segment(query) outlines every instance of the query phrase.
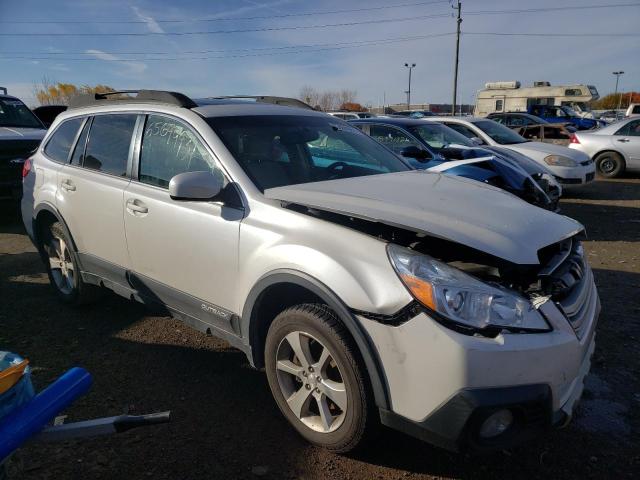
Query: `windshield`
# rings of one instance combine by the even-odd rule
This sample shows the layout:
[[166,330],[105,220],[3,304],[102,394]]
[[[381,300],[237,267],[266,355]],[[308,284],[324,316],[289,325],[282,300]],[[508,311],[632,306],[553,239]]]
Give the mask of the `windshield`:
[[409,166],[384,147],[356,128],[331,118],[322,116],[261,115],[256,116],[218,117],[206,119],[209,124],[221,139],[248,176],[261,191],[274,187],[361,176],[410,170]]
[[527,140],[509,128],[491,120],[483,120],[472,123],[499,144],[503,145],[525,143]]
[[452,129],[443,125],[434,123],[425,123],[425,124],[411,127],[409,129],[412,133],[420,138],[436,151],[447,147],[451,144],[461,145],[471,147],[475,147],[475,144],[463,135]]
[[575,117],[579,116],[577,112],[572,108],[567,106],[563,106],[562,109],[568,116]]
[[14,127],[37,128],[43,128],[43,126],[37,118],[24,103],[17,99],[6,98],[4,99],[0,99],[0,127]]

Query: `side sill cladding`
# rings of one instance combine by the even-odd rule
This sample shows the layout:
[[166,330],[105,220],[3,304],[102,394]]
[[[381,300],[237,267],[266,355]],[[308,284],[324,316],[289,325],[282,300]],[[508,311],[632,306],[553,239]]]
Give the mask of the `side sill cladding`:
[[300,271],[287,269],[279,269],[264,275],[252,288],[245,302],[241,318],[241,333],[244,341],[248,343],[251,352],[250,361],[255,367],[261,367],[261,360],[255,356],[257,351],[261,352],[263,347],[259,345],[259,333],[256,303],[261,295],[268,287],[278,284],[293,284],[307,289],[325,302],[338,316],[347,328],[358,348],[365,364],[369,377],[377,406],[384,408],[389,408],[386,380],[380,362],[375,353],[376,349],[371,345],[371,341],[349,309],[334,292],[321,282],[310,276]]

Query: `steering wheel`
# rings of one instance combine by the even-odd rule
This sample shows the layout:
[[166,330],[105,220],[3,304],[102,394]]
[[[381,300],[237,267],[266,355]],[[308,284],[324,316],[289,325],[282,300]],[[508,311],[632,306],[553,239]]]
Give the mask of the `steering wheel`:
[[337,176],[339,172],[338,173],[338,168],[342,167],[343,168],[349,165],[345,162],[341,161],[336,161],[328,166],[327,169],[328,173],[329,173],[328,177],[331,179]]

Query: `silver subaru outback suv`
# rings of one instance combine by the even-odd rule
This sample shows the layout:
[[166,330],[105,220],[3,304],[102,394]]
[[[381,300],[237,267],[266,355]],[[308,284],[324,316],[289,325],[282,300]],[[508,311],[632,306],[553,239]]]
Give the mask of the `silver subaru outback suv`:
[[583,226],[569,218],[532,206],[502,190],[458,177],[412,170],[382,145],[340,119],[308,109],[232,99],[215,99],[197,103],[178,92],[139,91],[136,96],[82,96],[56,120],[35,155],[25,164],[22,211],[25,227],[44,260],[51,283],[61,301],[73,305],[87,302],[106,289],[139,302],[163,306],[171,314],[245,352],[251,365],[265,370],[274,399],[287,420],[308,441],[342,453],[357,447],[383,424],[448,449],[485,451],[508,447],[570,420],[589,368],[600,305],[591,270],[582,250]]

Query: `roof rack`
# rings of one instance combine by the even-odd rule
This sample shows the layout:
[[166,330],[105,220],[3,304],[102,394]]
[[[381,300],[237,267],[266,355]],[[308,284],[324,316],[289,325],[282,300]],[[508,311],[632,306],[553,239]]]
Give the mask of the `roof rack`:
[[[195,108],[197,105],[192,99],[181,93],[168,91],[154,90],[124,90],[118,91],[100,93],[82,94],[72,97],[69,102],[69,109],[95,105],[104,105],[104,102],[125,103],[161,103],[174,105],[185,108]],[[137,94],[132,97],[131,94]]]
[[232,96],[224,96],[208,97],[212,99],[252,99],[259,103],[266,103],[294,107],[303,108],[312,110],[316,109],[308,104],[298,99],[286,97],[270,96],[235,95]]

